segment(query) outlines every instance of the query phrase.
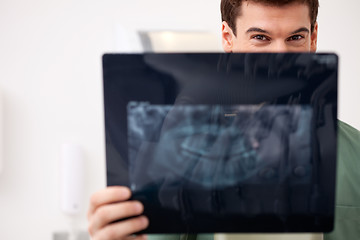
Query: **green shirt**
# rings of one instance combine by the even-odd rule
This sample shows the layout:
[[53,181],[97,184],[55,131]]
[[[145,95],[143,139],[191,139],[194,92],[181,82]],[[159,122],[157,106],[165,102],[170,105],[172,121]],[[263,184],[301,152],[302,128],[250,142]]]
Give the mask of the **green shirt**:
[[324,240],[351,240],[360,239],[360,132],[347,124],[339,121],[338,142],[337,184],[335,219],[335,228],[332,233],[324,235]]
[[[335,219],[335,228],[332,233],[324,235],[324,240],[353,240],[360,239],[360,132],[354,128],[343,122],[339,121],[338,124],[338,153],[337,176],[336,204]],[[213,234],[188,235],[184,234],[177,235],[161,234],[149,235],[149,240],[213,240]]]

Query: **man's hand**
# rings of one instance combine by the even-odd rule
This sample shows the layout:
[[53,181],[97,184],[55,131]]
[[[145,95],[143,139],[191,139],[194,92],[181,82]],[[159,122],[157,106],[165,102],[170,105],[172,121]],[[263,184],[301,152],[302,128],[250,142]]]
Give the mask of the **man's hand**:
[[[126,187],[118,186],[120,187],[109,187],[99,191],[92,195],[90,202],[90,205],[88,213],[88,221],[89,223],[88,230],[93,240],[113,240],[118,239],[125,240],[129,239],[136,240],[141,240],[146,239],[146,235],[139,235],[135,237],[130,235],[145,229],[148,225],[148,219],[144,216],[137,216],[143,213],[143,205],[138,201],[130,201],[131,191]],[[121,220],[132,216],[133,218],[125,220]],[[118,220],[122,221],[114,222]]]

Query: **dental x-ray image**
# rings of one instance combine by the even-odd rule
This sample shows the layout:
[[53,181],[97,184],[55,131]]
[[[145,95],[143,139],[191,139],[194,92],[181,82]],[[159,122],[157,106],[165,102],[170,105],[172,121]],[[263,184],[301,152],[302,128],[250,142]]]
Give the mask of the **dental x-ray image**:
[[[146,103],[130,102],[128,106],[128,116],[129,168],[131,187],[133,191],[141,191],[154,184],[158,184],[160,188],[164,184],[173,185],[182,185],[186,182],[192,182],[204,188],[212,189],[229,187],[245,183],[250,184],[284,183],[285,181],[302,182],[309,183],[311,172],[311,128],[312,112],[310,106],[260,106],[252,105],[226,106],[186,105],[168,106],[151,105]],[[164,206],[170,207],[169,202],[161,201]],[[302,167],[302,172],[296,169]]]
[[141,201],[144,205],[144,213],[151,221],[144,233],[184,233],[241,232],[328,232],[332,230],[334,217],[337,141],[337,80],[338,58],[333,54],[288,53],[236,53],[231,54],[219,53],[176,53],[170,54],[105,54],[103,58],[107,185],[127,185],[132,191],[132,199]]

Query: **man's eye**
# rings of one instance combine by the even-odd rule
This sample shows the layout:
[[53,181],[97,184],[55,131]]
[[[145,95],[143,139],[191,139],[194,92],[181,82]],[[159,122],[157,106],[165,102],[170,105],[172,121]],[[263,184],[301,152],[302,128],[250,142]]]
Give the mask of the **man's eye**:
[[269,40],[269,38],[263,35],[256,35],[252,37],[252,38],[256,40],[265,41]]
[[288,41],[298,41],[304,38],[302,35],[295,35],[290,37],[289,36]]

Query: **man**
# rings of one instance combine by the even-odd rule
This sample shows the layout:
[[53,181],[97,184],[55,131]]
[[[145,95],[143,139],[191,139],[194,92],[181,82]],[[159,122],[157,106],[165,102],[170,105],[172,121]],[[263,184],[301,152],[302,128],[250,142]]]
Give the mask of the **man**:
[[[318,25],[316,21],[318,9],[318,0],[221,0],[221,9],[223,21],[222,26],[222,43],[224,52],[315,52],[317,47],[317,41]],[[336,227],[334,233],[325,236],[325,239],[356,239],[356,236],[360,236],[360,201],[356,203],[356,199],[360,199],[360,191],[356,184],[360,181],[359,175],[360,169],[360,132],[339,121],[339,151],[337,203],[336,214]],[[88,215],[89,225],[89,232],[94,240],[107,239],[146,239],[145,235],[134,237],[130,235],[146,228],[149,223],[145,215],[113,223],[113,221],[139,215],[144,211],[141,203],[136,201],[128,201],[131,195],[129,188],[118,186],[120,187],[109,187],[94,194],[91,199]],[[160,239],[179,239],[178,235],[167,235]],[[207,239],[207,235],[201,239]],[[358,181],[353,178],[357,177]]]

